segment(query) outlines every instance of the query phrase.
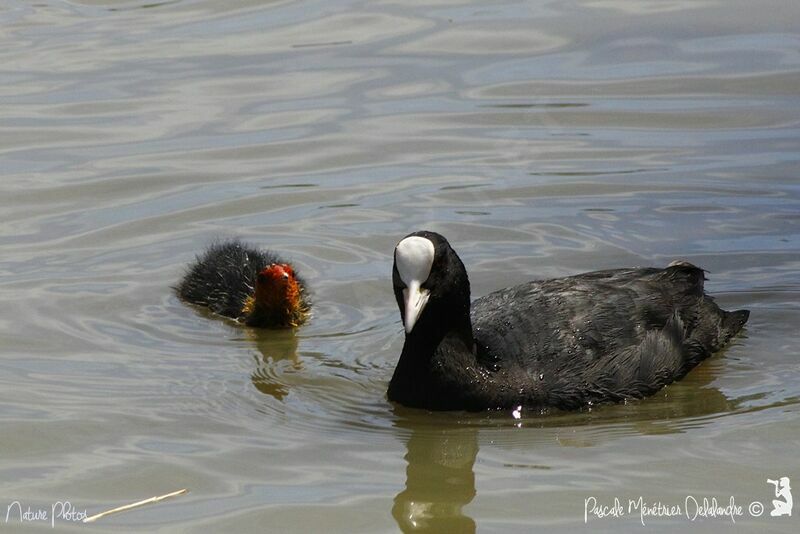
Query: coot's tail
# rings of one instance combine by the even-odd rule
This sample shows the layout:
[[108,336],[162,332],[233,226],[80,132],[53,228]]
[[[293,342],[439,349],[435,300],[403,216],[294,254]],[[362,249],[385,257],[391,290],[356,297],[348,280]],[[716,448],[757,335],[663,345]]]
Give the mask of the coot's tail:
[[720,327],[722,331],[720,337],[724,344],[726,342],[740,331],[749,318],[750,310],[737,310],[732,312],[723,311],[723,315]]
[[700,310],[700,319],[690,337],[701,344],[709,354],[721,350],[742,328],[749,316],[749,310],[726,311],[721,309],[710,296],[704,295]]
[[742,328],[749,316],[749,310],[739,310],[730,312],[720,309],[711,297],[704,295],[698,307],[694,309],[694,315],[688,338],[684,342],[684,358],[683,373],[687,372],[701,361],[723,348]]

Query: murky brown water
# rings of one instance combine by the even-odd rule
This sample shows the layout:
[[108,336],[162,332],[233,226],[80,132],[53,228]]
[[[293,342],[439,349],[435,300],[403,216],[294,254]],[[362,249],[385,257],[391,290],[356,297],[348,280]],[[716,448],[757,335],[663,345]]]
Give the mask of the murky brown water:
[[[379,2],[48,1],[35,3],[12,0],[0,9],[0,526],[25,532],[51,529],[48,522],[20,520],[11,503],[47,510],[63,499],[90,513],[186,487],[190,495],[97,522],[95,531],[231,532],[564,531],[583,527],[587,499],[609,507],[617,496],[626,508],[624,518],[587,516],[592,529],[640,531],[640,514],[628,511],[628,499],[685,507],[688,496],[744,506],[735,529],[782,532],[796,530],[797,518],[769,518],[774,491],[767,480],[787,476],[800,485],[800,349],[800,3],[739,1]],[[662,265],[680,256],[710,270],[709,288],[723,307],[753,310],[745,335],[684,379],[647,401],[546,416],[432,414],[391,406],[384,392],[402,345],[402,328],[390,289],[391,252],[398,238],[423,227],[446,234],[468,266],[475,296],[524,280],[626,265]],[[311,285],[316,306],[310,324],[293,333],[252,331],[196,313],[170,292],[187,262],[213,238],[237,236],[292,257]],[[729,517],[690,520],[683,515],[644,518],[659,531],[714,532],[734,528]],[[767,508],[760,518],[748,510],[754,500]]]

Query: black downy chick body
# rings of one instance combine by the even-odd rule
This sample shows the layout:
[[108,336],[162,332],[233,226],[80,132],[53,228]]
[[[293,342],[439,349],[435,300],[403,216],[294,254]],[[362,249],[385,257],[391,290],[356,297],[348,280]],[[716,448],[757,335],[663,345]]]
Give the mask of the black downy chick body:
[[562,278],[530,282],[497,291],[471,302],[469,282],[463,263],[442,235],[425,231],[409,235],[396,246],[393,273],[394,292],[406,330],[405,344],[388,389],[388,399],[407,406],[437,410],[479,410],[517,407],[575,409],[594,404],[648,396],[683,376],[698,363],[720,349],[744,326],[750,311],[723,312],[703,290],[704,270],[685,262],[676,262],[665,268],[635,268],[598,271]]

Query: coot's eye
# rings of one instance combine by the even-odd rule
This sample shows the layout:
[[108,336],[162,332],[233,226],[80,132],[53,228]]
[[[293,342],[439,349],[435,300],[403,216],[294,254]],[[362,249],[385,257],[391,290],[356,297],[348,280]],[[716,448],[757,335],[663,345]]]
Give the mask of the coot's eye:
[[392,279],[394,287],[401,290],[406,288],[407,287],[405,283],[404,283],[399,275],[396,266],[393,269],[393,274]]

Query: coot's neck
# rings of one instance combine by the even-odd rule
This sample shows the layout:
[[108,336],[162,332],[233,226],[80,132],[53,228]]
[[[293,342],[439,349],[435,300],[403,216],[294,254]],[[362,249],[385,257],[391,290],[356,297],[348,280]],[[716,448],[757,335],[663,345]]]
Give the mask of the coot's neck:
[[468,304],[460,310],[451,310],[429,313],[440,310],[424,310],[428,316],[423,318],[406,337],[403,349],[388,389],[388,399],[408,406],[435,409],[448,409],[441,402],[452,396],[447,394],[448,390],[461,387],[461,382],[467,382],[468,376],[477,367],[472,329]]
[[466,312],[455,317],[448,318],[440,317],[435,318],[441,321],[439,325],[432,321],[419,322],[411,332],[407,334],[401,356],[401,362],[406,356],[421,363],[427,363],[435,354],[438,348],[446,337],[460,340],[467,347],[471,347],[474,343],[471,320],[467,309]]

